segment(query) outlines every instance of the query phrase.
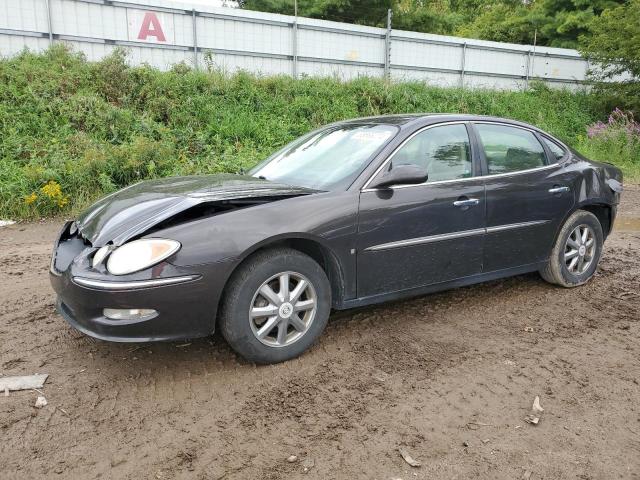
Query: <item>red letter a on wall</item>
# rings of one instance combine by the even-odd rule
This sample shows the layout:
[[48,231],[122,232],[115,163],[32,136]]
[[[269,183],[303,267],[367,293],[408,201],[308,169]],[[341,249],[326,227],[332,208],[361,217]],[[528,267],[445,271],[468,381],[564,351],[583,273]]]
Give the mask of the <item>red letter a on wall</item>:
[[159,21],[155,13],[151,12],[146,12],[144,17],[138,37],[139,40],[146,40],[148,36],[155,36],[158,42],[165,42],[166,39]]

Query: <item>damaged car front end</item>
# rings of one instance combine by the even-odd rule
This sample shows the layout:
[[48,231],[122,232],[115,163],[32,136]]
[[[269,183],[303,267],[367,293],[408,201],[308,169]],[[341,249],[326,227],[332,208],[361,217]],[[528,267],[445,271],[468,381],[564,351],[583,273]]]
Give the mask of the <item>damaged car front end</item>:
[[[201,238],[193,242],[171,238],[166,231],[177,225],[283,199],[310,194],[313,190],[278,184],[250,177],[231,175],[212,175],[193,177],[175,177],[139,183],[102,199],[87,210],[76,221],[65,224],[55,244],[50,269],[51,283],[58,296],[57,310],[73,326],[87,335],[106,340],[130,342],[202,337],[213,333],[215,313],[224,284],[237,261],[237,256],[232,247],[213,259],[209,253],[200,261],[192,261],[199,254],[193,250],[185,252],[185,244],[202,245],[205,241],[215,242],[215,233],[204,228],[192,230],[189,236]],[[185,254],[191,258],[187,265],[179,259]]]

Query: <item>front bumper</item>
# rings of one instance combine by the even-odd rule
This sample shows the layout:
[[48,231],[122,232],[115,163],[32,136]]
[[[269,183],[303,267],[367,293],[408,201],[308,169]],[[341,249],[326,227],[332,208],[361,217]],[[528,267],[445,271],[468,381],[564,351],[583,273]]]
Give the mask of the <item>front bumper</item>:
[[[104,340],[123,342],[161,341],[200,337],[210,335],[214,331],[216,309],[217,305],[207,301],[207,291],[201,278],[184,283],[140,289],[107,291],[82,286],[73,281],[68,275],[58,275],[50,273],[51,283],[58,296],[56,304],[57,310],[70,325],[87,335]],[[146,320],[135,321],[107,319],[103,314],[103,308],[154,308],[159,314]]]
[[[225,282],[233,266],[232,262],[199,265],[194,267],[177,267],[167,263],[157,265],[145,271],[121,277],[115,277],[91,268],[89,259],[95,249],[69,232],[66,225],[54,249],[50,272],[50,281],[57,295],[56,309],[71,326],[92,337],[110,341],[129,342],[162,341],[202,337],[213,334],[218,304]],[[112,320],[103,315],[104,308],[117,309],[154,309],[158,313],[151,318],[136,320]]]

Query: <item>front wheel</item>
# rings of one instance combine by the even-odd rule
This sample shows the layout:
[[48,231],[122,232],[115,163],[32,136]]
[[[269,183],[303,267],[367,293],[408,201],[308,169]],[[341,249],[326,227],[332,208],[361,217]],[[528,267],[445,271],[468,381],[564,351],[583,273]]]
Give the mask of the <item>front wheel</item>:
[[568,288],[584,284],[593,276],[597,268],[602,252],[604,238],[601,224],[596,216],[589,212],[579,209],[568,218],[559,233],[546,266],[539,272],[546,281]]
[[219,324],[222,335],[236,352],[248,360],[263,364],[280,362],[296,357],[309,348],[325,328],[329,316],[331,303],[331,288],[325,272],[312,258],[296,250],[281,248],[257,253],[248,259],[233,276],[225,292]]

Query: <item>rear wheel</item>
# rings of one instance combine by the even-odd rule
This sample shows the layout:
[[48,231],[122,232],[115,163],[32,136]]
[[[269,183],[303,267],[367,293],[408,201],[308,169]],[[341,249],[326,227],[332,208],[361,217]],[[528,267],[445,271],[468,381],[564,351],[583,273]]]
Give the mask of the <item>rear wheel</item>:
[[325,327],[330,313],[331,293],[329,282],[322,268],[310,257],[296,250],[283,248],[260,252],[249,258],[233,276],[226,290],[219,322],[221,332],[233,349],[248,360],[258,363],[276,363],[296,357],[306,350],[319,336]]
[[589,212],[582,210],[578,210],[569,217],[563,226],[556,240],[547,265],[540,271],[541,275],[546,281],[565,287],[573,287],[586,283],[594,274],[601,256],[603,244],[603,234],[602,227],[596,216]]

